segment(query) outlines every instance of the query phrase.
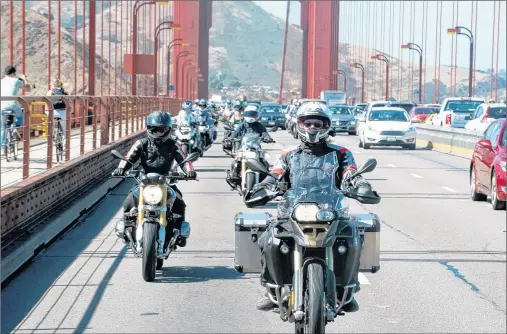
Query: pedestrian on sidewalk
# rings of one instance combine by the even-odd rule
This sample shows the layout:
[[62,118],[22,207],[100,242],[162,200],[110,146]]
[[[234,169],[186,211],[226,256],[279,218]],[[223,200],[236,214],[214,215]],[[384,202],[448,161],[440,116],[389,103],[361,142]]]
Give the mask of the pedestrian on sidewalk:
[[[5,68],[4,72],[5,76],[0,83],[2,97],[18,97],[22,89],[27,92],[31,92],[31,86],[24,74],[17,75],[16,68],[10,65]],[[1,104],[0,118],[1,128],[1,143],[2,149],[4,149],[5,143],[5,126],[4,115],[15,115],[16,120],[15,121],[16,127],[21,127],[23,123],[23,111],[18,101],[2,101]]]

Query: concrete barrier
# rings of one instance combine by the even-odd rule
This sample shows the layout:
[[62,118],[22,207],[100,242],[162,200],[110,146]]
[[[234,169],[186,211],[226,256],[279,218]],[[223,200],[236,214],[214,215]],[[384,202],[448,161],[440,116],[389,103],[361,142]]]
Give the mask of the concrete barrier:
[[475,145],[483,136],[483,131],[474,131],[456,128],[445,128],[440,126],[415,124],[417,132],[417,145],[425,147],[431,150],[435,150],[468,158],[472,156]]

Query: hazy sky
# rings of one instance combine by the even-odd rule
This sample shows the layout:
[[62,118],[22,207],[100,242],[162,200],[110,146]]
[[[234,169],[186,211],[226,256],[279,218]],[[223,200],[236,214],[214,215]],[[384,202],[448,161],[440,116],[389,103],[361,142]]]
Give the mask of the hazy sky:
[[[410,15],[411,1],[369,1],[371,8],[376,5],[377,18],[370,17],[369,22],[377,23],[369,26],[370,31],[375,31],[377,42],[381,39],[382,25],[385,22],[387,32],[389,32],[389,22],[394,21],[394,37],[391,50],[386,42],[382,45],[378,42],[375,47],[387,53],[391,53],[397,58],[399,45],[410,41]],[[494,1],[482,1],[478,1],[476,60],[478,69],[484,69],[491,68],[492,47],[493,39],[493,8]],[[450,64],[451,54],[451,44],[452,36],[446,33],[446,29],[452,27],[453,17],[453,4],[459,11],[459,19],[458,24],[470,28],[472,4],[475,12],[475,1],[442,1],[442,8],[443,15],[442,22],[441,64],[446,65]],[[426,51],[428,64],[435,64],[436,11],[437,1],[428,1],[428,31]],[[350,15],[341,15],[342,19],[341,25],[340,40],[344,42],[350,41],[350,35],[346,35],[346,30],[351,31],[350,26],[360,31],[366,27],[366,13],[363,9],[360,16]],[[506,8],[505,1],[497,1],[496,11],[498,15],[498,3],[501,3],[500,21],[499,58],[499,68],[506,68]],[[259,6],[278,17],[285,19],[287,1],[253,1]],[[422,45],[422,17],[424,1],[413,1],[415,5],[415,22],[413,42]],[[469,42],[467,37],[459,35],[457,44],[458,50],[457,64],[461,67],[468,67],[469,57]],[[300,6],[299,1],[291,1],[291,9],[290,22],[299,25],[300,21]],[[368,1],[341,1],[341,11],[346,13],[347,7],[350,8],[354,5],[365,9]],[[399,18],[401,12],[404,20],[403,39],[399,40]],[[391,3],[394,7],[394,15],[391,19],[389,10]],[[384,4],[386,9],[386,20],[382,20]],[[408,59],[408,51],[404,51],[403,59]],[[494,51],[494,66],[496,66],[496,50]],[[497,28],[495,28],[495,44],[497,39]],[[367,44],[365,39],[358,44]],[[471,32],[475,33],[475,26]],[[498,22],[498,16],[494,18]]]

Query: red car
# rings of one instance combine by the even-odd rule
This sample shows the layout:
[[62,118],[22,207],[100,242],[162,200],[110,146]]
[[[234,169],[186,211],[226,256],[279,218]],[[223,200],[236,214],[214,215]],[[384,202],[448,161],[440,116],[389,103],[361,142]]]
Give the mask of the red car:
[[485,200],[489,195],[491,198],[491,203],[494,210],[504,209],[506,205],[506,119],[499,119],[492,123],[486,130],[482,139],[478,141],[475,147],[471,162],[470,173],[470,181],[471,197],[473,201]]
[[437,108],[425,106],[416,106],[411,109],[409,113],[410,118],[413,123],[420,123],[425,121],[428,116],[428,115],[439,112]]

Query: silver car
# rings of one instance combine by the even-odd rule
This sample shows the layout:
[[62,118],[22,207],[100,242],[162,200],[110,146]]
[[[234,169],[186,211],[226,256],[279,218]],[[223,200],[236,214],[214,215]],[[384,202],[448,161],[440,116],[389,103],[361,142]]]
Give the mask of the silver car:
[[357,135],[357,121],[355,117],[352,112],[351,107],[347,105],[332,105],[328,107],[331,111],[330,115],[331,121],[331,129],[335,132],[348,132],[349,135]]

